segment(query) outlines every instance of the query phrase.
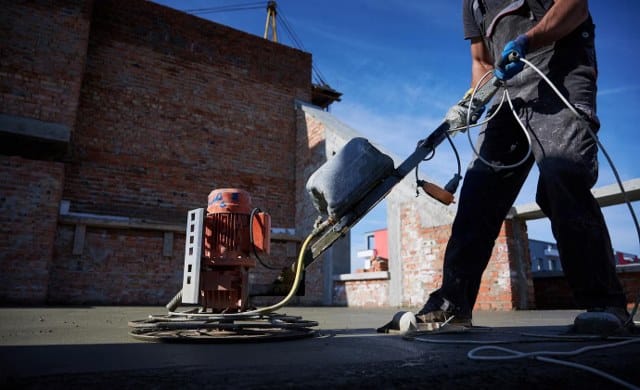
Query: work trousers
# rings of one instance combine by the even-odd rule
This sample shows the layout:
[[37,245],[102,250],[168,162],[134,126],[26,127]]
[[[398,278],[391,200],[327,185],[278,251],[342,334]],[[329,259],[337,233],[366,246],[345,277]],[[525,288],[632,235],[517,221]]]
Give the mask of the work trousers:
[[[494,168],[477,159],[471,163],[466,173],[460,195],[459,205],[445,254],[442,287],[431,296],[450,300],[461,314],[470,316],[477,297],[482,275],[486,268],[501,226],[535,162],[540,172],[537,186],[536,201],[550,221],[553,234],[557,242],[561,263],[577,304],[582,308],[613,306],[622,307],[626,305],[624,293],[616,274],[610,237],[601,210],[590,190],[596,182],[598,173],[597,144],[587,130],[598,131],[597,120],[579,119],[559,101],[552,101],[548,98],[529,102],[515,101],[516,109],[531,136],[531,155],[519,166],[512,168]],[[477,148],[480,155],[493,164],[505,166],[522,160],[528,149],[528,142],[506,103],[480,133]]]

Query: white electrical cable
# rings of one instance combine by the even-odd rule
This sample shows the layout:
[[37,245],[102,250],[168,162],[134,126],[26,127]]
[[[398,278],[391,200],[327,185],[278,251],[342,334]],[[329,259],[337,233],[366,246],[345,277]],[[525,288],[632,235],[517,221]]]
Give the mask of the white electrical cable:
[[[484,79],[493,72],[489,71],[485,74],[474,87],[467,112],[466,125],[451,130],[449,132],[466,131],[474,155],[481,161],[491,167],[499,169],[514,168],[525,162],[531,154],[531,137],[516,112],[506,87],[498,107],[492,115],[484,121],[475,125],[470,125],[471,113],[471,105],[476,92]],[[528,150],[525,156],[519,162],[509,165],[496,165],[489,162],[481,156],[474,146],[469,131],[471,127],[483,125],[492,119],[500,109],[505,99],[508,103],[514,116],[523,130],[528,142]],[[631,338],[618,342],[595,346],[590,346],[567,352],[549,351],[539,351],[526,353],[506,348],[490,345],[486,345],[472,349],[467,355],[470,360],[511,360],[531,357],[538,360],[570,367],[590,372],[629,389],[640,390],[638,386],[622,380],[603,371],[584,365],[552,358],[547,356],[574,356],[589,351],[615,347],[640,342],[640,338]],[[620,190],[629,209],[640,241],[640,229],[635,212],[625,191],[615,165],[606,150],[590,127],[588,122],[586,129],[605,156],[613,172]],[[536,71],[578,119],[586,121],[575,108],[562,94],[552,82],[535,65],[523,58],[519,59]],[[434,340],[419,338],[413,338],[417,341],[436,343],[479,344],[498,344],[509,343],[505,341],[484,342],[465,340]],[[489,350],[505,352],[510,355],[478,355],[479,352]],[[633,321],[633,315],[637,311],[640,300],[640,295],[635,304],[630,321]],[[635,325],[640,324],[634,320]]]
[[[546,351],[522,352],[515,350],[496,346],[488,345],[475,348],[468,352],[467,357],[473,360],[488,360],[492,361],[501,360],[511,360],[525,358],[532,358],[550,363],[562,365],[590,372],[629,389],[640,390],[640,387],[620,379],[605,372],[582,364],[551,358],[546,356],[573,356],[594,350],[618,347],[629,344],[640,342],[640,338],[635,338],[603,345],[583,347],[573,351]],[[508,355],[478,355],[482,351],[497,351],[506,353]]]
[[[482,346],[474,348],[467,353],[467,357],[472,360],[485,361],[512,360],[526,358],[531,358],[550,363],[562,365],[586,371],[602,377],[618,384],[632,390],[640,390],[640,387],[620,379],[601,370],[581,364],[552,358],[547,356],[575,356],[590,351],[623,346],[629,344],[640,342],[640,338],[618,337],[610,339],[623,340],[618,342],[595,346],[589,346],[570,351],[545,351],[523,352],[507,348],[495,346],[495,344],[515,344],[523,341],[511,340],[513,341],[503,340],[486,341],[466,340],[438,340],[427,338],[415,337],[414,341],[437,344],[482,344]],[[529,334],[520,334],[523,336],[529,336],[552,339],[554,341],[561,341],[565,339],[572,342],[579,341],[590,341],[593,337],[577,336],[560,336]],[[483,351],[495,351],[507,353],[505,355],[484,355],[478,354]],[[602,336],[597,338],[602,341]]]
[[[470,108],[468,109],[467,120],[467,124],[448,130],[448,134],[454,134],[459,131],[466,132],[471,128],[478,127],[483,125],[487,123],[497,115],[500,110],[506,99],[505,93],[503,93],[499,104],[497,108],[493,111],[489,117],[485,118],[485,120],[474,124],[469,123],[470,117]],[[475,89],[474,91],[471,96],[475,95]]]
[[[470,125],[471,115],[471,109],[473,100],[477,91],[484,80],[489,75],[493,74],[493,71],[487,71],[481,78],[474,87],[470,99],[470,103],[467,111],[466,126],[461,127],[461,129],[466,129],[467,137],[473,154],[481,161],[485,164],[495,169],[508,169],[517,167],[523,164],[528,159],[532,152],[532,141],[529,133],[516,112],[507,89],[505,88],[499,105],[491,116],[484,121],[473,126]],[[494,164],[482,157],[476,149],[472,140],[469,128],[479,126],[489,122],[500,110],[505,99],[506,99],[515,118],[523,131],[528,143],[528,149],[524,157],[519,161],[513,164],[503,165]]]
[[505,89],[503,96],[507,101],[514,116],[521,128],[527,140],[528,148],[526,153],[524,157],[519,161],[513,164],[503,165],[494,164],[482,157],[473,144],[469,131],[467,131],[467,135],[469,140],[471,149],[476,157],[485,164],[495,169],[506,169],[515,168],[525,163],[530,156],[532,152],[532,148],[531,146],[532,142],[531,137],[525,126],[516,112],[509,94],[507,89]]
[[[518,167],[528,159],[532,152],[531,145],[532,141],[530,136],[521,120],[515,111],[507,90],[505,89],[502,95],[500,102],[498,106],[489,117],[482,121],[475,124],[471,124],[471,115],[472,103],[476,93],[486,78],[494,72],[492,71],[487,71],[481,78],[472,89],[469,106],[467,110],[466,124],[449,130],[450,135],[459,131],[466,132],[470,147],[474,155],[485,164],[495,169],[506,169]],[[469,130],[473,127],[481,126],[487,123],[497,115],[505,101],[507,101],[515,118],[518,122],[526,137],[528,142],[528,149],[524,157],[516,163],[508,165],[502,165],[494,164],[482,157],[475,147]]]
[[[472,103],[476,93],[482,83],[494,71],[487,71],[481,78],[473,88],[467,113],[466,125],[450,130],[450,133],[461,131],[466,132],[471,149],[474,155],[485,164],[495,169],[503,169],[514,168],[521,165],[528,159],[532,152],[532,142],[531,137],[525,126],[516,112],[507,89],[505,89],[498,107],[491,116],[484,121],[473,125],[470,124]],[[506,99],[515,118],[526,136],[528,144],[528,149],[526,154],[519,162],[508,165],[501,165],[493,164],[481,156],[474,146],[470,133],[470,128],[483,125],[490,121],[500,110],[505,99]],[[628,195],[625,190],[616,167],[606,149],[591,128],[589,123],[587,123],[586,129],[605,157],[613,173],[624,200],[629,210],[631,216],[640,242],[640,226],[639,222]],[[531,68],[545,81],[561,100],[570,111],[580,120],[587,121],[577,110],[563,95],[548,77],[537,67],[529,61],[523,58],[518,59]],[[639,303],[637,299],[636,304],[636,309]]]
[[[616,181],[632,217],[640,243],[640,228],[637,217],[622,183],[622,181],[619,175],[616,167],[604,146],[599,140],[595,133],[591,129],[588,123],[586,127],[590,135],[595,141],[607,160],[616,179]],[[548,78],[543,72],[529,61],[523,58],[520,58],[525,64],[533,69],[541,76],[563,102],[576,116],[578,118],[586,121],[578,112],[574,107]],[[638,299],[636,302],[636,309],[638,304]]]
[[538,73],[541,77],[552,89],[563,102],[578,118],[583,118],[574,107],[563,95],[551,81],[540,69],[524,58],[519,58],[520,62],[521,61]]
[[502,97],[497,109],[493,112],[491,116],[485,119],[484,121],[473,124],[470,123],[471,119],[471,104],[478,90],[483,83],[484,80],[490,75],[492,75],[493,71],[486,72],[474,86],[472,89],[472,93],[469,99],[469,107],[467,107],[466,124],[449,130],[448,131],[449,134],[453,134],[459,131],[466,132],[471,128],[480,126],[485,124],[489,122],[499,112],[501,107],[505,100],[505,94],[503,93]]

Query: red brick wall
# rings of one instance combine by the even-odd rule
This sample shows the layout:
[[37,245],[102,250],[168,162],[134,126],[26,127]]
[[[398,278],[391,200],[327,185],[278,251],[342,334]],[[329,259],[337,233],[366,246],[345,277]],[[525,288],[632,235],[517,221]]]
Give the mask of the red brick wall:
[[[49,241],[48,257],[39,252],[32,256],[41,262],[30,268],[43,275],[32,279],[33,300],[45,300],[47,280],[51,302],[134,303],[165,303],[176,291],[182,277],[183,236],[176,234],[173,257],[162,257],[162,231],[87,228],[85,246],[81,255],[72,255],[73,226],[55,226],[60,199],[70,200],[71,212],[132,217],[182,224],[189,209],[205,206],[208,193],[214,188],[237,187],[249,191],[254,205],[270,213],[273,227],[296,228],[296,125],[295,100],[309,101],[311,96],[311,58],[309,54],[145,1],[73,1],[47,2],[32,1],[4,4],[0,19],[0,35],[10,37],[11,46],[2,46],[3,59],[0,71],[0,112],[63,124],[72,128],[70,154],[63,164],[38,165],[33,171],[43,171],[58,179],[51,210],[38,207],[39,219],[45,221]],[[16,187],[27,205],[30,193],[40,178],[23,183],[22,172],[13,167],[3,172],[8,192]],[[273,263],[290,264],[295,254],[282,243],[273,243]],[[12,271],[20,259],[3,250],[3,270]],[[274,273],[258,266],[254,279],[262,283],[271,280]],[[33,226],[19,234],[20,243],[37,239]],[[7,231],[22,231],[9,224],[1,238],[6,248],[12,243]],[[4,280],[24,280],[23,274],[3,272]],[[2,207],[14,207],[4,192]],[[24,160],[25,173],[33,163]]]
[[19,157],[0,156],[0,302],[42,303],[46,300],[54,241],[56,232],[58,209],[61,197],[64,172],[63,163],[27,160]]
[[633,305],[640,296],[640,268],[634,266],[630,267],[618,267],[618,276],[622,284],[627,297],[627,301],[629,305]]
[[202,206],[213,188],[239,187],[251,193],[255,205],[269,211],[274,226],[289,227],[294,226],[295,145],[295,99],[310,100],[311,58],[309,54],[148,2],[138,1],[99,1],[94,6],[86,70],[80,98],[77,132],[73,140],[73,160],[67,167],[64,197],[71,200],[71,211],[124,215],[181,222],[188,209]]
[[[73,133],[87,49],[92,1],[61,0],[56,2],[12,1],[3,2],[0,14],[0,57],[0,114],[29,118],[66,126]],[[29,160],[17,157],[0,156],[2,168],[0,175],[0,301],[38,303],[45,302],[57,222],[58,210],[63,188],[64,168],[62,163]]]
[[[517,283],[518,271],[516,247],[518,243],[522,246],[522,252],[528,260],[528,244],[526,240],[526,225],[522,224],[515,225],[513,221],[507,220],[503,224],[495,243],[488,266],[483,275],[477,300],[474,308],[481,310],[510,310],[519,308],[519,293],[528,293],[527,307],[530,307],[533,301],[532,283],[527,283],[525,292],[521,292]],[[521,229],[519,237],[525,239],[516,243],[514,239],[514,229]],[[523,266],[523,271],[527,273],[530,281],[530,262],[526,260]]]
[[[188,209],[205,206],[208,192],[215,188],[236,187],[247,190],[252,195],[253,205],[270,213],[274,227],[294,227],[295,143],[295,99],[310,100],[310,55],[287,47],[151,3],[139,1],[99,1],[94,6],[85,74],[80,97],[77,130],[73,140],[73,161],[68,164],[63,197],[71,201],[71,211],[135,217],[182,223]],[[176,241],[175,258],[161,257],[161,233],[111,231],[107,235],[94,233],[81,260],[92,270],[91,250],[113,250],[113,270],[103,269],[114,277],[122,275],[117,287],[89,271],[74,271],[78,259],[70,257],[66,240],[57,244],[57,248],[66,248],[56,256],[54,281],[61,286],[69,279],[75,279],[75,289],[59,297],[66,300],[87,299],[102,302],[141,303],[166,303],[180,285],[183,252]],[[262,283],[273,273],[261,268],[267,277],[256,276]]]
[[334,283],[333,296],[333,303],[336,305],[342,305],[354,307],[388,307],[389,295],[389,280],[355,280],[353,281],[337,281]]
[[0,16],[1,57],[0,66],[0,113],[8,114],[38,119],[42,121],[62,124],[72,128],[75,122],[79,91],[82,80],[89,28],[92,1],[70,0],[61,0],[53,2],[21,1],[3,1]]
[[82,255],[72,255],[74,232],[74,226],[59,225],[55,245],[55,259],[51,271],[48,299],[50,303],[99,304],[165,304],[182,288],[182,255],[184,251],[184,236],[176,235],[173,244],[173,257],[163,257],[163,231],[119,230],[87,227]]
[[271,243],[272,246],[270,254],[260,254],[261,259],[267,266],[278,269],[271,269],[263,267],[259,262],[256,271],[250,274],[250,282],[252,287],[252,291],[260,294],[268,288],[272,287],[272,284],[281,273],[283,268],[289,268],[297,259],[298,242],[294,241],[278,241],[272,240]]
[[[323,123],[306,114],[302,109],[297,109],[297,136],[296,140],[298,152],[296,160],[296,223],[297,233],[303,238],[313,230],[313,226],[318,214],[306,190],[306,183],[308,179],[326,160],[326,130]],[[321,255],[316,261],[306,268],[305,273],[306,286],[304,304],[321,304],[324,291],[324,285],[325,277],[322,265],[324,255]]]
[[[427,301],[429,293],[441,286],[442,278],[442,269],[445,250],[451,231],[451,226],[447,225],[435,227],[422,227],[419,212],[411,201],[402,206],[401,217],[402,234],[401,253],[401,258],[403,278],[403,290],[402,304],[411,307],[421,306]],[[506,222],[503,226],[496,241],[489,264],[483,275],[479,293],[474,309],[485,310],[510,310],[518,307],[519,293],[515,279],[518,275],[512,269],[515,265],[516,260],[512,254],[513,244],[511,222]],[[527,287],[532,299],[532,285]]]
[[577,308],[571,291],[565,277],[562,275],[556,276],[534,277],[533,279],[535,296],[536,309],[546,310],[551,309],[572,309]]
[[450,225],[432,228],[422,228],[419,217],[412,209],[412,205],[408,204],[401,209],[401,237],[400,262],[402,266],[402,294],[402,305],[412,307],[422,306],[428,298],[430,292],[440,286],[442,279],[442,268],[445,247],[450,235]]
[[[55,250],[55,262],[52,266],[48,298],[49,303],[100,304],[166,304],[182,287],[182,276],[184,245],[184,235],[174,234],[172,256],[163,256],[163,231],[121,230],[87,227],[82,255],[71,255],[74,239],[74,226],[60,225],[58,229]],[[296,242],[272,242],[273,250],[269,256],[264,254],[260,257],[266,264],[276,267],[290,266],[296,259]],[[271,285],[278,275],[280,271],[267,269],[259,265],[250,274],[252,294]],[[275,303],[279,298],[256,298],[251,301]]]
[[508,255],[512,290],[511,292],[512,308],[521,309],[530,309],[535,307],[535,298],[531,267],[531,260],[526,221],[515,219],[509,219],[504,222],[500,235],[506,242],[506,248]]
[[[537,276],[532,279],[535,287],[535,304],[536,309],[582,309],[577,306],[573,298],[572,292],[564,275],[560,274],[552,276]],[[630,267],[618,267],[617,274],[622,284],[627,297],[627,302],[630,309],[637,299],[640,292],[640,268],[635,266]]]
[[323,123],[310,115],[306,115],[302,109],[297,109],[297,145],[298,153],[296,161],[296,179],[298,183],[296,187],[296,218],[298,227],[304,230],[306,233],[311,232],[318,213],[313,205],[305,187],[308,179],[326,160],[326,130]]

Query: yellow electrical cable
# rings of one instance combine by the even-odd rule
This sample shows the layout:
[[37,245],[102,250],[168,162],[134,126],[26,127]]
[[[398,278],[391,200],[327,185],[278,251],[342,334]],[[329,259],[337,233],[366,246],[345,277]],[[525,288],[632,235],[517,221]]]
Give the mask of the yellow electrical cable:
[[304,256],[307,247],[310,241],[317,235],[317,231],[314,230],[303,242],[298,257],[296,264],[296,272],[293,284],[287,296],[279,302],[271,306],[247,312],[241,314],[249,315],[256,314],[269,313],[274,311],[282,307],[288,303],[293,297],[297,291],[301,278],[302,272],[304,268]]
[[296,263],[296,272],[293,284],[287,296],[279,302],[271,306],[249,311],[239,313],[219,314],[196,313],[176,312],[169,311],[169,315],[174,315],[200,318],[204,317],[212,320],[225,319],[246,319],[270,313],[286,305],[296,293],[300,283],[302,272],[304,268],[304,255],[308,246],[312,239],[316,237],[323,229],[316,228],[303,242]]

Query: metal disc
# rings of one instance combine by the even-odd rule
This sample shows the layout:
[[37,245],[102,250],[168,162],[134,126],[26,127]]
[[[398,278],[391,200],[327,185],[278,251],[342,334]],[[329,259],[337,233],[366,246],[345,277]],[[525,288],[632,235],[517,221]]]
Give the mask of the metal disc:
[[162,330],[134,329],[129,334],[136,339],[145,341],[179,343],[235,343],[254,342],[279,341],[297,339],[314,336],[315,331],[307,328],[301,328],[257,327],[254,325],[237,326],[231,330],[221,329],[184,329]]
[[249,316],[242,318],[225,319],[217,315],[192,317],[189,312],[182,315],[152,315],[143,320],[129,321],[130,335],[136,339],[146,341],[182,343],[186,342],[203,343],[233,343],[289,340],[312,336],[317,332],[309,327],[317,326],[318,322],[305,320],[298,316],[291,316],[276,314],[275,313],[257,317]]

